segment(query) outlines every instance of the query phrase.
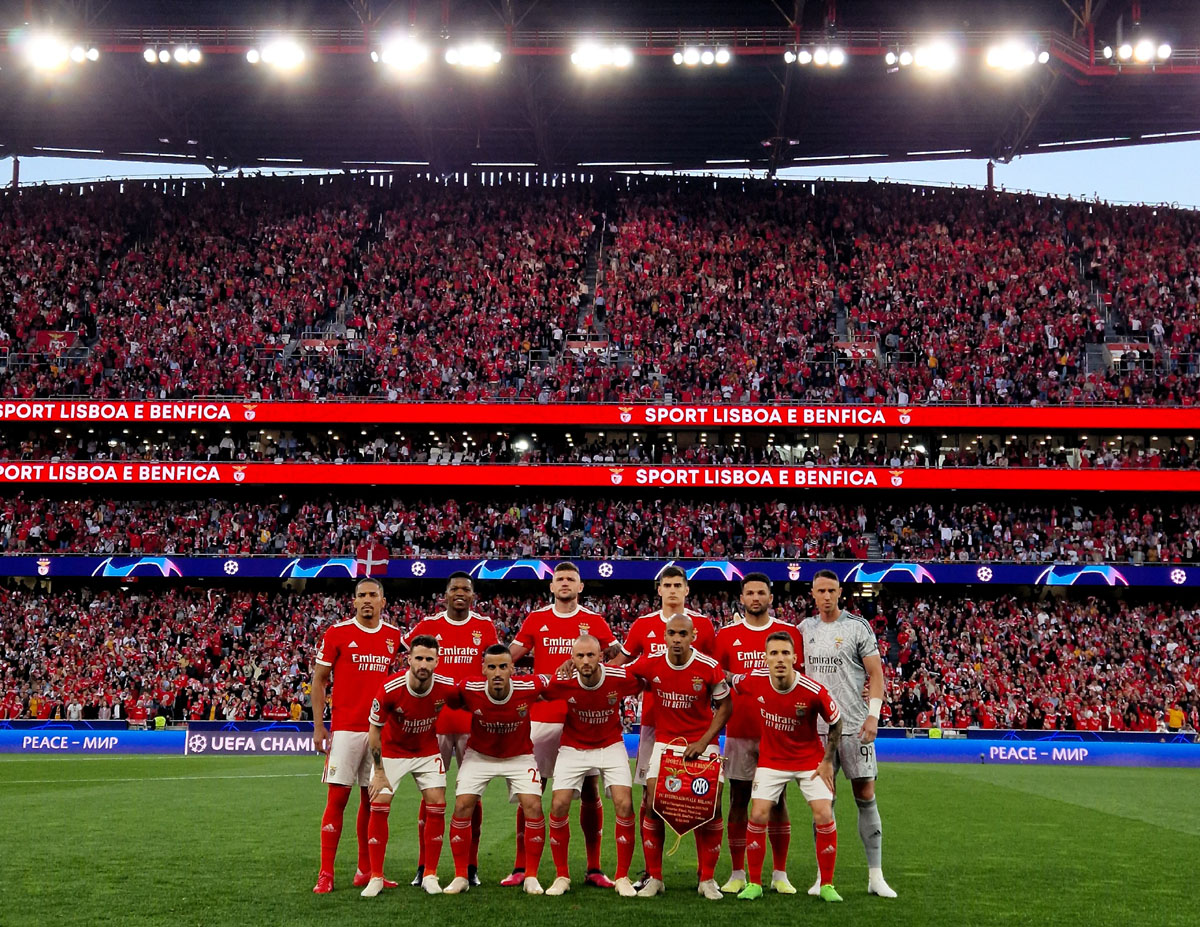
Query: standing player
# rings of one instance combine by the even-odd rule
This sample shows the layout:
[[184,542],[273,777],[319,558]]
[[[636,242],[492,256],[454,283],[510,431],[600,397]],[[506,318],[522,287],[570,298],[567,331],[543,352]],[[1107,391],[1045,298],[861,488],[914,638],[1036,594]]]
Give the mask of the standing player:
[[450,707],[464,709],[473,715],[471,731],[456,785],[456,801],[451,826],[451,844],[456,876],[444,891],[449,895],[468,891],[470,885],[467,875],[473,810],[488,783],[495,778],[506,779],[511,802],[518,802],[523,811],[525,854],[528,870],[523,882],[524,891],[530,894],[544,894],[537,875],[545,840],[545,822],[541,802],[543,785],[533,754],[531,739],[531,709],[551,682],[548,676],[512,679],[513,661],[507,648],[498,644],[486,649],[483,659],[484,680],[469,680],[458,684],[455,694],[447,701]]
[[544,697],[564,702],[566,715],[558,756],[553,773],[554,786],[550,818],[550,842],[557,878],[547,891],[547,895],[560,895],[569,890],[571,884],[568,864],[570,833],[568,814],[572,800],[581,793],[585,780],[593,770],[599,770],[613,803],[616,819],[617,864],[614,885],[623,898],[637,895],[628,876],[636,838],[632,801],[632,777],[624,743],[621,715],[623,698],[641,691],[642,685],[623,668],[602,665],[603,650],[597,637],[586,635],[574,642],[572,658],[575,673],[570,679],[555,679]]
[[[554,601],[551,606],[530,612],[509,648],[514,662],[529,652],[533,652],[535,674],[553,675],[571,656],[575,641],[584,634],[596,637],[603,648],[611,648],[617,641],[602,615],[582,606],[579,601],[583,586],[577,565],[562,561],[555,568],[549,587]],[[581,797],[580,824],[584,835],[587,859],[587,884],[611,889],[615,885],[601,870],[600,857],[603,828],[603,803],[599,793],[598,776],[592,774],[585,780]],[[543,782],[552,776],[566,716],[566,707],[558,703],[536,705],[533,710],[532,736],[533,750]],[[500,883],[509,886],[520,885],[524,877],[523,809],[519,809],[517,816],[518,841],[513,873]]]
[[[819,868],[819,896],[830,903],[843,901],[832,885],[837,852],[836,825],[832,811],[834,766],[842,729],[840,710],[826,689],[795,670],[795,641],[787,631],[774,631],[764,642],[766,668],[733,678],[734,691],[760,704],[762,731],[758,765],[753,784],[748,829],[749,882],[737,897],[743,900],[761,899],[767,823],[788,782],[796,782],[812,810]],[[818,717],[829,727],[824,745],[817,731]]]
[[[812,591],[818,614],[801,622],[800,629],[803,636],[806,674],[826,687],[837,701],[844,719],[844,731],[833,763],[850,779],[858,813],[858,829],[866,854],[869,876],[868,893],[894,899],[896,894],[885,881],[882,870],[882,828],[875,795],[877,765],[874,746],[885,688],[881,661],[874,631],[866,620],[840,608],[841,585],[837,575],[829,570],[819,570],[814,577]],[[869,704],[864,703],[862,691],[869,678]],[[821,888],[815,884],[808,894],[818,894]]]
[[[725,739],[726,775],[730,783],[728,834],[733,871],[721,891],[736,894],[746,887],[745,858],[748,808],[758,760],[761,731],[758,702],[734,691],[732,712]],[[794,641],[794,654],[802,654],[801,635],[796,626],[772,617],[770,613],[773,597],[769,578],[764,573],[746,573],[741,582],[741,602],[745,618],[721,629],[716,636],[715,656],[725,671],[732,675],[746,675],[765,666],[765,644],[770,635],[780,632],[788,634]],[[790,825],[786,802],[781,800],[771,810],[769,830],[773,859],[772,887],[777,893],[796,894],[787,876],[786,865],[790,840]]]
[[371,880],[361,894],[365,897],[375,897],[384,888],[383,868],[388,839],[388,816],[394,791],[404,776],[412,774],[426,807],[421,836],[427,875],[423,876],[422,886],[429,895],[442,893],[436,874],[445,832],[445,767],[434,731],[436,722],[446,702],[455,693],[455,683],[447,677],[435,674],[439,656],[438,641],[433,636],[419,635],[411,639],[408,671],[391,676],[383,682],[371,707],[369,748],[375,766],[370,786],[369,852],[371,864]]
[[[684,758],[720,756],[719,746],[714,741],[731,714],[732,706],[724,673],[715,660],[694,649],[695,630],[691,617],[678,614],[670,617],[664,629],[667,649],[663,655],[642,657],[628,669],[630,674],[640,679],[655,696],[655,746],[650,759],[646,791],[653,796],[662,753],[672,742],[684,741]],[[723,896],[714,878],[723,831],[720,809],[721,795],[718,789],[716,817],[695,830],[699,875],[698,893],[711,900],[720,900]],[[664,822],[652,808],[647,808],[642,827],[643,848],[649,876],[638,897],[650,897],[665,892],[662,869]]]
[[[457,683],[469,678],[477,678],[484,650],[498,642],[494,622],[472,611],[475,600],[474,581],[470,574],[459,571],[449,577],[445,593],[445,606],[442,612],[419,621],[403,639],[407,648],[417,636],[429,635],[439,643],[439,672]],[[448,771],[453,758],[461,768],[472,719],[467,712],[445,709],[438,717],[436,732],[444,770]],[[478,885],[478,854],[483,808],[481,799],[475,806],[471,835],[471,850],[468,877],[472,885]],[[425,867],[423,834],[426,810],[422,800],[418,815],[418,855],[417,872],[411,884],[421,886]]]
[[[352,883],[359,888],[368,885],[371,864],[368,850],[369,804],[368,787],[373,763],[368,748],[370,706],[382,680],[387,676],[400,644],[400,631],[381,619],[386,602],[381,581],[364,577],[354,587],[354,618],[336,623],[325,632],[313,666],[312,703],[314,722],[314,749],[326,756],[323,779],[329,787],[321,829],[321,866],[314,893],[327,893],[333,891],[335,858],[352,785],[361,786],[357,823],[358,867]],[[332,736],[323,721],[331,675],[337,689],[332,714]],[[385,885],[392,888],[396,883],[385,880]]]
[[[666,652],[665,626],[669,617],[676,614],[684,614],[692,620],[695,632],[694,648],[708,656],[714,656],[716,632],[711,621],[701,613],[685,607],[689,588],[685,571],[678,566],[670,565],[662,570],[656,581],[656,589],[661,601],[661,609],[636,618],[618,652],[609,664],[619,666],[645,656],[658,656]],[[645,787],[650,758],[655,744],[654,698],[652,691],[643,692],[638,755],[634,777],[634,783]],[[644,816],[648,802],[643,791],[642,811]]]

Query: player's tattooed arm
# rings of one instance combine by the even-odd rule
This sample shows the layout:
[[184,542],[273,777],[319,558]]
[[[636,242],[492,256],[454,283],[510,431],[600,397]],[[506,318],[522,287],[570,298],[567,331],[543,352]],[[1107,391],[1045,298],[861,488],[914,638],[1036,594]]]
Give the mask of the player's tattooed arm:
[[833,760],[837,754],[842,732],[842,722],[840,718],[836,723],[830,724],[827,736],[825,754],[821,762],[811,778],[820,778],[830,790],[834,791],[834,771]]

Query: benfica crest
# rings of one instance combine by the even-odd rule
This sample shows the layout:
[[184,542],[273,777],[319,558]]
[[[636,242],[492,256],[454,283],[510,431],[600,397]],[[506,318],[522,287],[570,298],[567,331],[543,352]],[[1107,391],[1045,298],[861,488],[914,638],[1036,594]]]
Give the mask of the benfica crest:
[[395,641],[391,639],[387,639],[385,642],[389,655],[393,655],[395,651]]
[[236,482],[244,482],[246,466],[242,465],[235,465],[233,468],[233,477]]
[[528,705],[518,705],[516,710],[519,715],[523,717],[527,714],[528,710]]
[[802,718],[807,712],[807,705],[802,703],[795,706],[795,714],[797,718]]
[[900,487],[903,483],[903,470],[890,470],[891,478],[891,484],[895,487]]
[[578,625],[579,631],[579,636],[586,636],[589,632],[590,625],[586,623],[581,623]]
[[795,581],[799,579],[800,575],[801,564],[797,563],[788,563],[787,566],[789,580]]
[[623,468],[610,468],[610,476],[611,482],[615,485],[621,484],[623,480]]
[[615,706],[619,700],[619,695],[616,691],[612,691],[607,694],[607,700],[610,706]]
[[910,423],[912,408],[900,408],[898,411],[900,423],[906,425]]
[[480,646],[482,639],[482,633],[478,630],[473,630],[472,633],[472,643],[476,646]]
[[40,558],[37,562],[37,570],[38,574],[44,576],[49,574],[51,565],[51,560],[47,558]]
[[692,677],[692,687],[695,692],[701,692],[704,688],[704,680],[699,677]]
[[619,407],[620,417],[620,421],[623,423],[630,423],[632,419],[632,415],[633,407],[626,407]]
[[254,420],[256,416],[256,404],[244,404],[244,416],[245,420],[250,421]]

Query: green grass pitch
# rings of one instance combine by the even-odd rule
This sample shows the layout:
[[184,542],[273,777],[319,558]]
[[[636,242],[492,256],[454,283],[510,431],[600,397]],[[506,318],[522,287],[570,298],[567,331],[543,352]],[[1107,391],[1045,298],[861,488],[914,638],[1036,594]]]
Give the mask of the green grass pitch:
[[[687,836],[664,870],[669,893],[658,899],[621,899],[611,892],[579,887],[583,847],[573,812],[572,856],[578,887],[563,898],[532,898],[494,884],[510,867],[514,811],[494,785],[486,796],[481,870],[487,884],[461,897],[429,897],[406,885],[368,901],[349,885],[356,861],[352,799],[339,855],[336,893],[321,898],[311,895],[318,859],[318,823],[325,796],[315,758],[25,758],[0,758],[0,828],[7,838],[0,854],[0,925],[105,924],[171,925],[384,924],[478,925],[643,924],[670,927],[751,918],[755,924],[906,925],[1200,925],[1193,875],[1200,856],[1200,820],[1195,771],[928,765],[887,765],[879,784],[885,831],[885,873],[901,897],[890,902],[867,895],[864,859],[851,801],[840,802],[837,885],[847,901],[831,906],[803,895],[787,898],[770,894],[759,902],[709,902],[695,895],[695,846]],[[414,866],[415,790],[409,780],[392,815],[388,874],[407,883]],[[814,870],[808,812],[793,796],[792,880],[803,890]],[[611,806],[606,810],[606,866],[613,862]],[[548,850],[540,869],[544,886],[553,879]],[[439,870],[444,884],[453,872],[448,849]],[[722,882],[729,870],[727,854],[716,873]]]

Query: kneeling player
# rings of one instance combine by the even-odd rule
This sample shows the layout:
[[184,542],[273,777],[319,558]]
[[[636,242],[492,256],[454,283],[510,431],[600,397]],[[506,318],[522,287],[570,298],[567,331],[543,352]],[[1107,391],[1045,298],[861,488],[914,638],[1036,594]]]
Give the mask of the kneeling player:
[[[832,885],[837,849],[836,824],[832,813],[833,759],[837,752],[842,726],[838,707],[824,687],[795,670],[795,644],[789,632],[770,633],[765,644],[766,668],[733,678],[733,691],[758,701],[761,711],[762,731],[757,772],[752,786],[747,838],[748,884],[736,897],[746,900],[761,898],[767,827],[770,813],[789,782],[796,781],[813,812],[821,898],[832,903],[843,900]],[[823,746],[816,729],[818,715],[828,723],[827,743]]]
[[567,709],[559,751],[553,773],[553,789],[550,822],[550,842],[557,878],[547,891],[547,895],[561,895],[571,888],[568,862],[570,831],[568,814],[571,802],[581,794],[586,778],[598,769],[613,803],[616,819],[617,864],[614,887],[622,897],[632,897],[637,894],[628,876],[636,837],[632,803],[632,776],[624,744],[621,717],[623,698],[641,691],[642,685],[622,668],[602,665],[602,647],[596,636],[584,635],[574,642],[572,654],[575,675],[569,679],[554,679],[545,698],[564,701]]
[[461,682],[446,704],[472,712],[472,724],[465,754],[458,773],[454,813],[451,822],[451,844],[456,876],[444,890],[448,895],[468,891],[472,816],[480,796],[494,777],[506,779],[511,802],[517,802],[524,813],[524,838],[526,857],[524,891],[530,894],[544,894],[536,876],[545,842],[545,822],[541,802],[542,783],[533,754],[531,739],[530,709],[551,683],[546,675],[512,680],[513,661],[507,648],[499,644],[488,647],[483,656],[484,679]]
[[421,834],[425,867],[421,885],[428,894],[442,893],[436,874],[445,831],[445,768],[434,732],[438,715],[455,690],[453,681],[434,672],[439,657],[439,644],[435,637],[423,635],[411,639],[408,671],[385,680],[371,707],[370,718],[369,748],[374,761],[374,770],[370,785],[371,815],[368,828],[371,879],[361,895],[374,898],[384,888],[383,867],[388,838],[388,816],[394,791],[402,778],[411,773],[421,794],[426,813]]

